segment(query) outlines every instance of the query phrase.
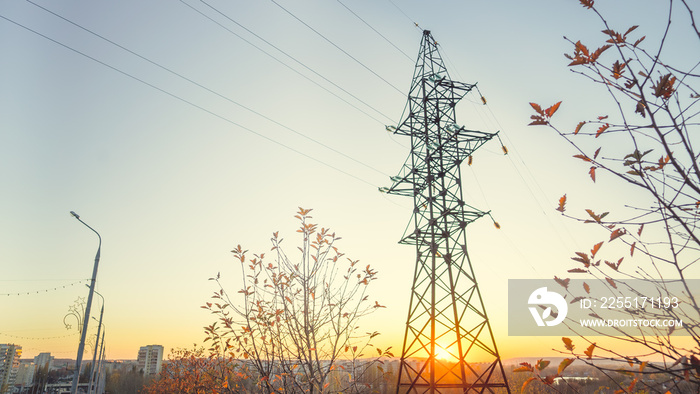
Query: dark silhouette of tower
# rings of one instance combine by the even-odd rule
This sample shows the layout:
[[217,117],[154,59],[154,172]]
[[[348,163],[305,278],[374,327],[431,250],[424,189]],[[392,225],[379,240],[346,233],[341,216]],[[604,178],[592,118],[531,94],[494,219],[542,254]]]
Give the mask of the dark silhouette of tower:
[[429,31],[424,31],[404,116],[393,132],[410,137],[412,152],[389,188],[379,188],[381,192],[414,197],[413,221],[399,243],[415,245],[417,255],[397,387],[397,393],[436,393],[509,392],[504,371],[467,250],[465,230],[468,223],[488,214],[466,204],[462,195],[460,166],[473,152],[497,134],[471,130],[457,124],[455,106],[475,85],[451,80],[437,50],[437,44]]

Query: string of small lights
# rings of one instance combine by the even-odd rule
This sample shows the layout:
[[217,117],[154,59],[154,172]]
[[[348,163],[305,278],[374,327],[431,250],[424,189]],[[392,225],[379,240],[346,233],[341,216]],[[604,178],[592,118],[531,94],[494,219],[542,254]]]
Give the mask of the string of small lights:
[[27,340],[46,340],[59,339],[71,337],[75,336],[80,333],[76,331],[72,333],[64,335],[58,336],[35,337],[31,337],[15,335],[0,332],[0,336],[9,337],[9,338]]
[[48,288],[32,291],[26,291],[7,293],[0,293],[0,296],[21,296],[39,294],[43,294],[51,292],[58,291],[78,285],[84,283],[89,284],[90,279],[83,279],[69,284]]

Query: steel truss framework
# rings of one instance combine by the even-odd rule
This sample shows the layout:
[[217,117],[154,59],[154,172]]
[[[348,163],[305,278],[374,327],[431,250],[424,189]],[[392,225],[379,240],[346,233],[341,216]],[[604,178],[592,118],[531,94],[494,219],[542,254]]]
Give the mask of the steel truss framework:
[[403,120],[393,132],[411,138],[411,153],[390,187],[379,189],[383,192],[414,197],[413,219],[400,243],[415,245],[417,256],[398,378],[397,393],[440,393],[509,392],[504,371],[467,250],[465,230],[467,224],[487,214],[466,204],[462,197],[460,164],[495,134],[465,129],[457,125],[454,106],[476,85],[451,81],[430,31],[424,31]]

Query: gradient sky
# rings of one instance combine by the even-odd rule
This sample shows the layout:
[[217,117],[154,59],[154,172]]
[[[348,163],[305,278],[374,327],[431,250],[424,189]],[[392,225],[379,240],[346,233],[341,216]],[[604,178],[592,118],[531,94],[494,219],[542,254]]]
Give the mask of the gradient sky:
[[[502,228],[498,231],[487,217],[468,227],[469,250],[502,357],[549,355],[551,347],[561,348],[559,337],[528,341],[507,335],[506,290],[508,278],[547,278],[565,275],[574,250],[587,250],[597,237],[554,212],[558,198],[567,192],[571,210],[621,204],[612,181],[600,175],[596,185],[587,178],[587,166],[571,158],[572,150],[546,129],[529,127],[530,100],[546,105],[563,100],[558,116],[573,127],[579,120],[612,113],[602,91],[568,70],[563,53],[572,51],[562,36],[588,41],[602,38],[600,21],[573,0],[435,1],[403,0],[277,1],[355,59],[349,57],[270,1],[122,1],[117,2],[0,0],[0,173],[2,177],[0,237],[0,341],[21,344],[26,358],[47,350],[59,358],[75,358],[78,336],[62,324],[69,307],[79,296],[85,298],[98,238],[68,214],[72,209],[101,234],[104,242],[96,290],[104,296],[107,357],[135,359],[140,346],[188,347],[205,339],[202,328],[214,318],[201,308],[216,288],[207,279],[220,272],[232,294],[239,288],[239,269],[229,251],[239,243],[251,251],[268,252],[271,232],[280,231],[290,248],[296,243],[296,207],[314,208],[313,219],[344,237],[339,246],[347,255],[380,270],[371,296],[386,306],[362,326],[382,333],[379,345],[400,351],[414,262],[414,248],[397,244],[411,216],[412,200],[378,193],[378,186],[388,186],[408,154],[408,140],[388,134],[384,127],[400,121],[423,28],[433,31],[452,79],[477,84],[490,105],[482,107],[478,94],[469,94],[457,108],[457,121],[475,130],[499,131],[511,154],[504,157],[496,140],[480,149],[465,173],[463,188],[469,204],[491,212]],[[597,1],[620,31],[638,23],[650,42],[663,25],[665,10],[651,0]],[[343,3],[383,35],[390,44],[344,7]],[[298,63],[261,41],[260,37],[297,59]]]

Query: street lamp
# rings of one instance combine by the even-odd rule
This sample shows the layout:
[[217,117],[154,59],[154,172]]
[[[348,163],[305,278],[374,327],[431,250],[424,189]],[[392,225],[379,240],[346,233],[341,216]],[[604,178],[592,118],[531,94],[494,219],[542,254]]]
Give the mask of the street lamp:
[[[100,320],[95,346],[93,360],[91,368],[90,378],[88,390],[88,394],[94,392],[98,392],[94,386],[97,382],[97,376],[98,370],[101,366],[101,360],[97,359],[98,350],[103,346],[104,336],[106,328]],[[102,329],[102,337],[100,340],[100,329]],[[98,321],[94,316],[93,318],[96,322]]]
[[82,329],[81,338],[78,350],[75,370],[71,390],[71,394],[77,394],[77,390],[79,379],[86,337],[90,315],[90,312],[93,295],[95,291],[95,285],[99,262],[101,245],[101,237],[99,233],[79,218],[81,217],[73,211],[69,213],[80,222],[94,232],[98,237],[99,242],[96,254],[90,286],[90,290],[85,311],[84,322]]
[[96,381],[97,385],[97,393],[104,393],[104,378],[103,374],[105,367],[104,362],[105,364],[105,354],[104,339],[106,330],[106,326],[102,333],[102,338],[100,344],[100,356],[99,367],[97,373]]
[[91,369],[90,380],[88,389],[88,393],[92,392],[93,388],[93,384],[96,372],[96,362],[98,350],[100,343],[100,333],[103,325],[102,321],[104,309],[104,298],[99,292],[95,291],[96,294],[99,295],[102,300],[102,305],[100,314],[100,318],[98,322],[98,330],[95,345],[92,363],[91,365],[92,371]]

